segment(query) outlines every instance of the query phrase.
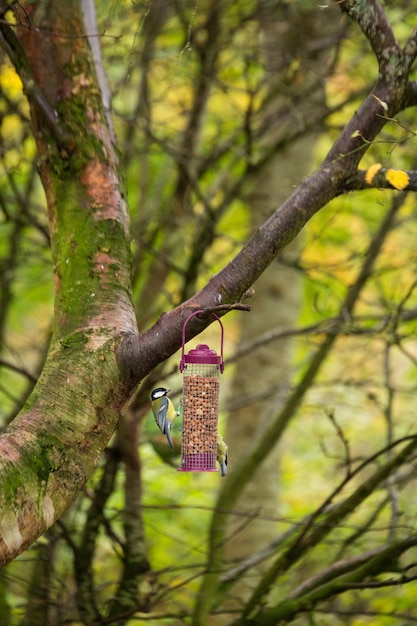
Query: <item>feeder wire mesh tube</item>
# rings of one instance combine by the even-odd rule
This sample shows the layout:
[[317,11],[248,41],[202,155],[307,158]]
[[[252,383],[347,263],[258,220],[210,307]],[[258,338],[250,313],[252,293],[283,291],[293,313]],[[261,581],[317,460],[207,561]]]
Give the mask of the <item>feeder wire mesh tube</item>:
[[183,372],[183,423],[181,461],[181,471],[216,471],[217,439],[220,369],[219,365],[205,364],[185,364]]
[[216,314],[211,313],[219,323],[221,331],[221,351],[220,356],[206,344],[200,344],[194,349],[185,354],[184,350],[187,324],[190,319],[205,311],[199,310],[188,316],[183,325],[182,336],[182,357],[180,363],[180,370],[183,375],[183,392],[182,405],[183,413],[181,463],[180,471],[200,471],[205,472],[216,471],[218,415],[220,376],[224,369],[223,349],[224,331],[220,318]]

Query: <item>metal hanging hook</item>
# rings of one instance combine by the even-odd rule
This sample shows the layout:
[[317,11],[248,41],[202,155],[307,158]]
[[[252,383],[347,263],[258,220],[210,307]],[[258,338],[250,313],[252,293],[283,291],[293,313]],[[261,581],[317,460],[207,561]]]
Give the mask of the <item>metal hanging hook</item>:
[[[188,316],[184,322],[182,330],[182,351],[180,365],[180,372],[182,372],[184,368],[185,358],[186,328],[188,323],[190,319],[197,315],[205,312],[202,308],[192,313]],[[224,370],[223,348],[224,342],[224,328],[219,316],[213,312],[209,313],[219,322],[221,329],[220,355],[221,358],[220,363],[220,370],[222,374]]]

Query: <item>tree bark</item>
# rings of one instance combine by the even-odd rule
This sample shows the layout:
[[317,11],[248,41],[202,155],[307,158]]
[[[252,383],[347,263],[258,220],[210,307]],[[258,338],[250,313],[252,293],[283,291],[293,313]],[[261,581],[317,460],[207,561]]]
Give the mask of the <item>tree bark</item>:
[[67,3],[51,3],[45,12],[42,3],[29,3],[24,10],[17,7],[17,35],[6,23],[1,26],[2,42],[19,70],[30,105],[32,123],[39,154],[39,169],[47,198],[55,284],[55,310],[52,339],[44,370],[24,410],[1,435],[1,474],[5,486],[0,495],[0,564],[4,564],[31,544],[34,539],[53,523],[81,490],[118,422],[121,407],[127,396],[115,357],[115,348],[124,332],[136,332],[136,325],[130,298],[130,277],[129,223],[112,137],[96,76],[94,61],[83,26],[83,19],[78,2],[73,0]]

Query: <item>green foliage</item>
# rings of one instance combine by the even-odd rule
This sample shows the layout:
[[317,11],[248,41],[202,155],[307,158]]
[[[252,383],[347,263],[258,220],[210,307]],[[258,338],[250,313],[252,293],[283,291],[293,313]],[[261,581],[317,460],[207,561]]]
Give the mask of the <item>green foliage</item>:
[[[100,33],[113,96],[114,118],[131,217],[134,298],[142,331],[164,312],[190,296],[233,256],[250,233],[250,209],[246,197],[260,168],[291,139],[281,137],[271,144],[269,108],[271,78],[258,44],[262,35],[257,2],[238,1],[220,4],[207,1],[161,6],[158,19],[150,19],[152,4],[99,3]],[[371,456],[413,431],[415,419],[416,364],[415,198],[405,194],[387,229],[376,258],[351,309],[344,305],[398,196],[397,192],[369,190],[339,197],[319,213],[304,231],[302,248],[294,263],[303,277],[303,306],[292,330],[296,336],[292,392],[329,334],[338,335],[334,346],[282,438],[280,515],[269,521],[276,526],[277,544],[266,548],[273,559],[280,557],[303,531],[320,529],[327,510],[353,495],[392,455]],[[108,623],[185,623],[192,612],[209,554],[209,531],[219,492],[219,475],[177,473],[178,455],[163,455],[159,434],[149,412],[149,390],[159,379],[169,380],[179,361],[173,358],[144,382],[131,408],[135,428],[126,437],[140,453],[133,462],[120,435],[115,437],[83,494],[46,537],[53,577],[47,592],[55,624],[78,624],[79,583],[74,563],[93,504],[98,503],[91,565],[92,603],[106,618],[114,604],[128,549],[127,506],[138,496],[137,527],[143,529],[143,558],[151,564],[137,576],[137,602],[130,615]],[[0,412],[4,427],[24,401],[42,365],[52,317],[53,293],[46,210],[35,168],[34,142],[29,136],[27,107],[16,75],[5,61],[1,71],[0,258],[2,281]],[[283,603],[302,583],[336,564],[412,533],[416,500],[412,456],[329,531],[321,542],[306,549],[271,586],[267,601],[272,605]],[[60,234],[61,273],[72,272],[73,294],[61,294],[71,324],[61,342],[71,362],[71,347],[88,342],[88,335],[77,332],[77,311],[89,306],[97,288],[92,260],[98,238],[104,254],[120,239],[114,223],[72,222],[71,171],[67,171],[60,193],[68,228]],[[362,36],[351,29],[340,45],[326,89],[329,114],[315,149],[318,164],[377,76],[377,67]],[[414,583],[382,589],[351,589],[293,616],[296,624],[400,624],[414,614]],[[398,171],[415,168],[414,111],[407,111],[389,122],[362,161],[366,169],[377,163]],[[0,605],[11,611],[10,626],[21,623],[42,551],[41,542],[8,567],[0,584]],[[291,95],[305,74],[300,53],[285,58],[286,81],[281,85],[286,103],[277,122],[281,130],[298,111]],[[405,40],[416,21],[414,13],[401,6],[387,7],[399,38]],[[277,3],[278,19],[295,17],[312,3]],[[239,343],[238,319],[227,318],[227,352],[231,356]],[[222,420],[229,412],[228,389],[232,368],[226,368],[222,391]],[[383,570],[370,582],[401,581],[399,571]],[[221,579],[219,597],[238,594],[238,586]],[[246,453],[229,442],[231,470]],[[234,510],[237,530],[250,522],[250,513]],[[54,441],[39,452],[54,460]],[[414,559],[406,552],[401,559],[412,568]],[[319,514],[309,530],[309,515]],[[236,564],[225,563],[225,576]],[[79,118],[76,107],[65,114]],[[26,567],[29,558],[34,560],[33,572]]]

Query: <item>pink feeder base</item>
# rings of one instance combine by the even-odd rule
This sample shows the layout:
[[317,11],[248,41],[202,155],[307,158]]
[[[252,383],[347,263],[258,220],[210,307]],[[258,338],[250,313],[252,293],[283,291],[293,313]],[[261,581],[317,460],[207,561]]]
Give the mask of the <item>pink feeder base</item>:
[[196,454],[184,456],[182,458],[181,466],[177,471],[210,472],[217,472],[218,470],[216,467],[216,454],[208,453],[199,453],[201,454]]

